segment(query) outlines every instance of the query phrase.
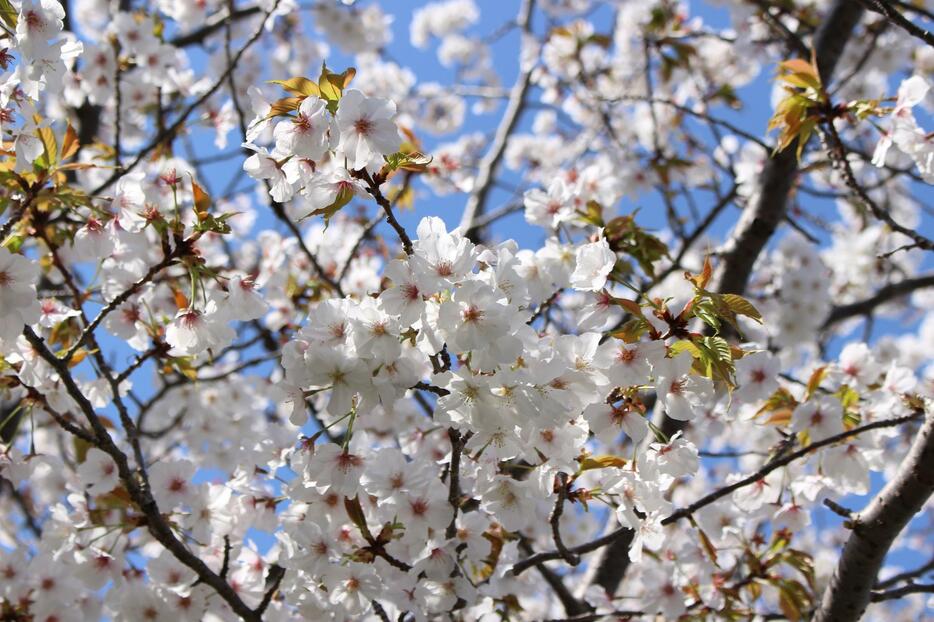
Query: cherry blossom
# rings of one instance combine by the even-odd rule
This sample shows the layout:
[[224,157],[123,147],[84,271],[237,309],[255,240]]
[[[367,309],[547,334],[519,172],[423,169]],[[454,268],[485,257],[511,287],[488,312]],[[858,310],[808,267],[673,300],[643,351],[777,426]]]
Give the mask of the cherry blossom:
[[41,307],[36,297],[35,282],[38,278],[39,272],[37,266],[26,258],[12,253],[5,248],[0,247],[0,319],[0,341],[12,342],[21,331],[24,324],[30,324],[40,320]]
[[396,108],[394,102],[380,98],[368,98],[356,89],[350,89],[344,94],[336,117],[336,121],[340,131],[340,140],[336,150],[347,159],[350,169],[359,169],[368,166],[376,157],[393,153],[397,150],[401,142],[393,119],[396,113]]
[[918,620],[931,608],[924,586],[934,413],[931,223],[925,192],[934,175],[929,96],[934,57],[913,3],[785,2],[779,11],[727,2],[712,15],[703,1],[651,4],[587,0],[542,0],[501,7],[472,0],[425,0],[406,10],[384,1],[134,2],[19,0],[0,4],[0,128],[4,135],[0,198],[0,618],[21,620],[512,620],[793,618]]
[[612,270],[616,261],[616,255],[610,250],[609,245],[602,237],[599,241],[583,245],[577,249],[575,257],[575,268],[570,277],[571,285],[577,289],[593,291],[600,291],[606,283],[606,278]]

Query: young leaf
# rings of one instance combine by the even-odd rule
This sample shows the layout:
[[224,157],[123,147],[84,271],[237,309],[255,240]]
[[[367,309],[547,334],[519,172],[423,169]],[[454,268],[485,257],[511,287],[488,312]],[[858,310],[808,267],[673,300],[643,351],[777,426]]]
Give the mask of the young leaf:
[[74,155],[78,150],[80,146],[79,140],[77,134],[72,126],[68,123],[61,148],[60,159],[61,161],[65,161]]
[[10,0],[0,0],[0,18],[10,31],[15,31],[18,23],[19,12],[13,5]]
[[271,80],[269,83],[278,85],[293,95],[298,96],[303,98],[309,96],[319,96],[320,92],[318,84],[304,77],[295,77],[285,80]]
[[192,186],[195,212],[198,218],[199,222],[204,222],[208,216],[208,211],[212,202],[210,197],[203,189],[200,185],[195,182],[192,176]]
[[720,296],[722,300],[731,311],[738,315],[742,315],[750,318],[761,324],[762,322],[762,317],[760,313],[753,304],[741,296],[736,294],[724,294]]
[[317,209],[307,214],[304,218],[312,216],[321,215],[325,218],[325,231],[329,224],[329,220],[345,206],[351,201],[354,195],[350,188],[342,188],[338,193],[335,201],[326,207]]

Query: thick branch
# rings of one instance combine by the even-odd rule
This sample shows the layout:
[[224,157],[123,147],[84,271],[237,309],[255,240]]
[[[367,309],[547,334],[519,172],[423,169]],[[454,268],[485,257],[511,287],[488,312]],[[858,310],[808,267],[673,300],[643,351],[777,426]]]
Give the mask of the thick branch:
[[[798,164],[795,153],[796,149],[793,145],[769,159],[760,177],[758,191],[754,201],[746,208],[723,249],[721,262],[713,283],[713,290],[721,293],[743,293],[756,260],[784,217],[787,209],[788,199],[797,175]],[[819,72],[824,84],[828,84],[848,39],[863,13],[861,6],[851,0],[836,0],[816,36],[814,46]]]
[[917,514],[934,491],[934,411],[927,413],[925,422],[919,431],[910,450],[893,478],[859,515],[854,518],[854,525],[832,577],[823,594],[821,604],[813,619],[817,622],[846,621],[859,620],[872,598],[872,588],[879,570],[893,542],[913,517]]
[[[797,175],[798,165],[794,146],[770,157],[761,173],[755,197],[744,210],[741,217],[721,251],[721,259],[710,289],[719,293],[743,294],[751,275],[754,264],[781,222],[785,220],[789,198]],[[836,0],[815,36],[813,45],[820,75],[824,84],[829,84],[834,71],[853,30],[863,14],[862,6],[852,0]],[[621,539],[606,551],[598,564],[595,576],[608,593],[614,594],[629,565],[628,543]],[[662,420],[656,422],[664,434],[670,437],[684,426],[678,422],[662,414]]]

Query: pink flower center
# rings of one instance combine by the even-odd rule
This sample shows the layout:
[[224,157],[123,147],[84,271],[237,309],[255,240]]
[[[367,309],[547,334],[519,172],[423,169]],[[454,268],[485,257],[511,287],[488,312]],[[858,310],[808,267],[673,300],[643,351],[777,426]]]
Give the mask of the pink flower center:
[[411,502],[410,505],[412,511],[415,516],[422,516],[427,513],[429,507],[427,502],[423,499],[419,498]]
[[41,30],[45,25],[44,21],[39,13],[33,10],[29,10],[24,16],[27,25],[30,30]]
[[343,452],[337,456],[337,466],[339,470],[346,472],[353,468],[362,466],[362,459],[358,456],[347,452]]
[[308,117],[300,113],[293,122],[295,126],[295,131],[301,133],[305,133],[309,132],[313,129],[313,125]]
[[619,351],[617,357],[617,361],[621,363],[627,364],[631,364],[635,360],[636,356],[636,351],[633,349],[623,349]]
[[410,301],[415,301],[420,299],[420,293],[418,287],[414,283],[410,283],[402,286],[402,291],[405,298]]
[[471,323],[479,321],[483,316],[483,311],[472,305],[465,309],[462,314],[464,322]]
[[370,134],[374,130],[374,125],[372,121],[365,117],[363,117],[358,119],[354,122],[353,126],[355,130],[359,135],[366,136]]
[[200,319],[200,314],[196,311],[189,311],[183,315],[180,319],[183,326],[188,329],[192,329],[196,327],[199,323]]
[[627,418],[630,414],[630,412],[627,408],[619,407],[613,407],[610,414],[610,418],[615,425],[621,425]]

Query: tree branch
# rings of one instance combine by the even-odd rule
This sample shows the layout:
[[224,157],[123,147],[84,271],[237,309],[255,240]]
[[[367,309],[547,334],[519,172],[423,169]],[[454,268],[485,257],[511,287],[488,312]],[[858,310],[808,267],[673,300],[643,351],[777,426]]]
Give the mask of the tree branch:
[[[740,489],[759,481],[775,470],[785,466],[822,448],[859,435],[870,430],[896,426],[919,418],[922,413],[916,412],[906,416],[872,422],[823,439],[793,452],[778,457],[768,462],[755,472],[727,486],[723,487],[672,513],[661,521],[662,526],[669,525],[694,514],[699,510]],[[568,549],[572,553],[579,554],[588,553],[625,538],[631,538],[633,531],[625,526],[594,540]],[[562,558],[562,554],[557,551],[550,551],[533,555],[516,563],[511,571],[515,576],[532,566],[542,562]],[[934,469],[929,477],[934,478]]]
[[181,562],[196,573],[201,581],[214,589],[242,619],[251,622],[261,622],[261,616],[255,614],[240,598],[230,585],[209,568],[202,559],[194,554],[177,538],[160,511],[146,484],[137,478],[130,468],[126,455],[119,449],[99,418],[92,405],[75,382],[65,361],[50,351],[43,340],[27,325],[23,334],[37,352],[58,374],[68,394],[77,404],[87,419],[94,433],[95,445],[108,454],[115,462],[120,478],[130,497],[146,517],[146,525],[150,534]]
[[875,294],[865,299],[844,305],[837,306],[833,308],[824,323],[823,328],[827,328],[834,324],[849,318],[866,315],[872,312],[878,307],[902,296],[908,295],[916,290],[934,286],[934,272],[917,277],[888,284],[877,290]]
[[135,157],[127,166],[115,171],[103,182],[94,189],[90,194],[95,196],[131,171],[154,150],[166,140],[172,140],[174,136],[185,124],[190,114],[216,93],[235,69],[240,59],[244,54],[262,35],[265,29],[265,22],[278,6],[280,0],[275,0],[271,10],[266,12],[259,27],[236,54],[231,63],[213,85],[209,88],[183,111],[172,124],[158,133],[156,137],[138,152]]
[[220,13],[216,14],[215,18],[208,21],[204,26],[192,31],[178,36],[170,40],[169,43],[177,47],[186,47],[192,45],[201,43],[208,37],[227,25],[245,18],[258,14],[261,10],[259,6],[251,6],[224,14]]
[[[893,230],[911,238],[917,247],[927,250],[934,250],[934,242],[914,229],[904,226],[894,220],[890,213],[875,202],[857,180],[847,157],[847,151],[832,120],[823,124],[824,131],[820,132],[828,143],[827,148],[834,166],[841,174],[847,186],[855,196],[876,218],[889,226]],[[786,151],[791,152],[791,148]]]
[[907,595],[918,593],[934,593],[934,584],[911,584],[900,588],[879,592],[873,592],[871,596],[871,602],[878,602],[901,598]]
[[820,606],[813,618],[814,622],[849,621],[859,619],[873,598],[872,587],[879,570],[893,542],[934,491],[934,411],[926,413],[926,420],[915,438],[908,455],[904,459],[895,475],[861,513],[854,517],[852,530],[832,577],[823,594]]
[[919,39],[934,48],[934,34],[916,25],[905,17],[898,11],[886,0],[859,0],[860,4],[869,10],[883,16],[890,22],[902,29],[909,34]]
[[934,557],[929,562],[917,568],[897,574],[890,578],[879,582],[875,585],[875,589],[880,590],[884,590],[893,586],[902,581],[910,581],[926,574],[930,572],[934,572]]
[[[796,149],[793,145],[787,149],[770,157],[759,177],[756,195],[745,209],[721,251],[721,260],[709,289],[718,293],[744,294],[755,262],[786,215],[789,198],[797,176],[798,164],[795,154]],[[813,46],[822,83],[828,85],[849,38],[863,14],[862,6],[852,0],[835,0],[814,38]],[[599,583],[610,595],[615,592],[629,565],[628,543],[621,539],[605,552],[597,565],[595,576],[601,578]],[[665,435],[670,437],[685,425],[662,414],[662,419],[656,423]],[[800,46],[796,45],[797,35],[788,38],[789,45],[800,53]],[[768,16],[773,19],[765,2],[757,2]],[[778,19],[774,19],[777,25],[784,27]]]
[[[463,234],[475,242],[481,241],[483,237],[483,230],[475,224],[485,211],[487,200],[500,162],[504,154],[507,143],[526,105],[526,97],[529,89],[532,66],[520,67],[518,77],[511,90],[506,110],[494,137],[491,147],[480,163],[475,185],[467,202],[460,224]],[[523,0],[516,22],[524,35],[529,35],[531,31],[530,19],[534,8],[535,0]]]

